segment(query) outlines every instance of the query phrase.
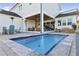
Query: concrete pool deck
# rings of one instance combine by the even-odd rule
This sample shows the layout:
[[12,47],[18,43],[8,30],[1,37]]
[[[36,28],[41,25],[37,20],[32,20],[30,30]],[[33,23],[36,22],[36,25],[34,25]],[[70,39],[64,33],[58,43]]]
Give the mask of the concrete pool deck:
[[[35,35],[39,35],[41,33],[33,33],[29,32],[31,33],[27,32],[29,33],[25,33],[10,35],[0,35],[0,56],[41,56],[39,53],[35,52],[31,49],[27,47],[25,47],[22,45],[15,42],[11,40],[8,40],[11,38],[22,37]],[[76,42],[75,38],[75,34],[68,34],[69,36],[62,41],[53,49],[51,51],[48,55],[49,56],[72,56],[70,55],[75,56],[76,54],[76,47],[75,42]],[[67,35],[67,33],[49,33],[52,34],[62,34]]]

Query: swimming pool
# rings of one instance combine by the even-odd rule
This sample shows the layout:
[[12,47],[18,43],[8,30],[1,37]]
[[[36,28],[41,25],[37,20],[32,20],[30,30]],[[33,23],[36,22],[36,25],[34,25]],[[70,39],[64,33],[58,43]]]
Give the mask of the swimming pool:
[[42,55],[47,55],[56,45],[66,37],[66,35],[52,34],[46,34],[42,35],[39,35],[28,37],[16,38],[10,39],[18,43],[23,45],[23,46],[31,48],[33,51],[37,52]]

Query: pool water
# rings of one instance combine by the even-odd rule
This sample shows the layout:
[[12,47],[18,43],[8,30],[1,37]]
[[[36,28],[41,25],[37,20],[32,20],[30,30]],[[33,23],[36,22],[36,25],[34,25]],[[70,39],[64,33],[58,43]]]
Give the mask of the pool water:
[[12,39],[14,41],[25,46],[30,48],[34,51],[40,53],[42,55],[47,55],[58,43],[66,37],[66,35],[62,35],[52,34],[48,34],[44,35],[41,35],[29,37],[20,38],[16,38]]

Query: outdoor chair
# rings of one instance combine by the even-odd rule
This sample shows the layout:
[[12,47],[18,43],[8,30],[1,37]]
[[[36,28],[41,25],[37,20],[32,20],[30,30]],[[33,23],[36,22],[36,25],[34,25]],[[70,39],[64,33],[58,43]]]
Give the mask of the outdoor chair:
[[15,26],[14,25],[10,25],[9,28],[9,34],[14,34],[15,30]]
[[2,34],[8,34],[7,29],[6,27],[3,27],[3,31]]
[[21,29],[15,29],[15,33],[21,33],[20,30]]

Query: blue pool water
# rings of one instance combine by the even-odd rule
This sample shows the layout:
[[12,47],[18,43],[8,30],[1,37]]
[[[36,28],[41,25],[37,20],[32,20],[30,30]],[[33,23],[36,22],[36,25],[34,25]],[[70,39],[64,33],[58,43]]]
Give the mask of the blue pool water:
[[29,37],[20,38],[16,38],[12,39],[14,41],[25,46],[30,48],[35,51],[43,55],[47,55],[58,43],[66,37],[65,35],[61,35],[53,34],[55,35],[49,34],[45,34],[47,35],[41,35]]

